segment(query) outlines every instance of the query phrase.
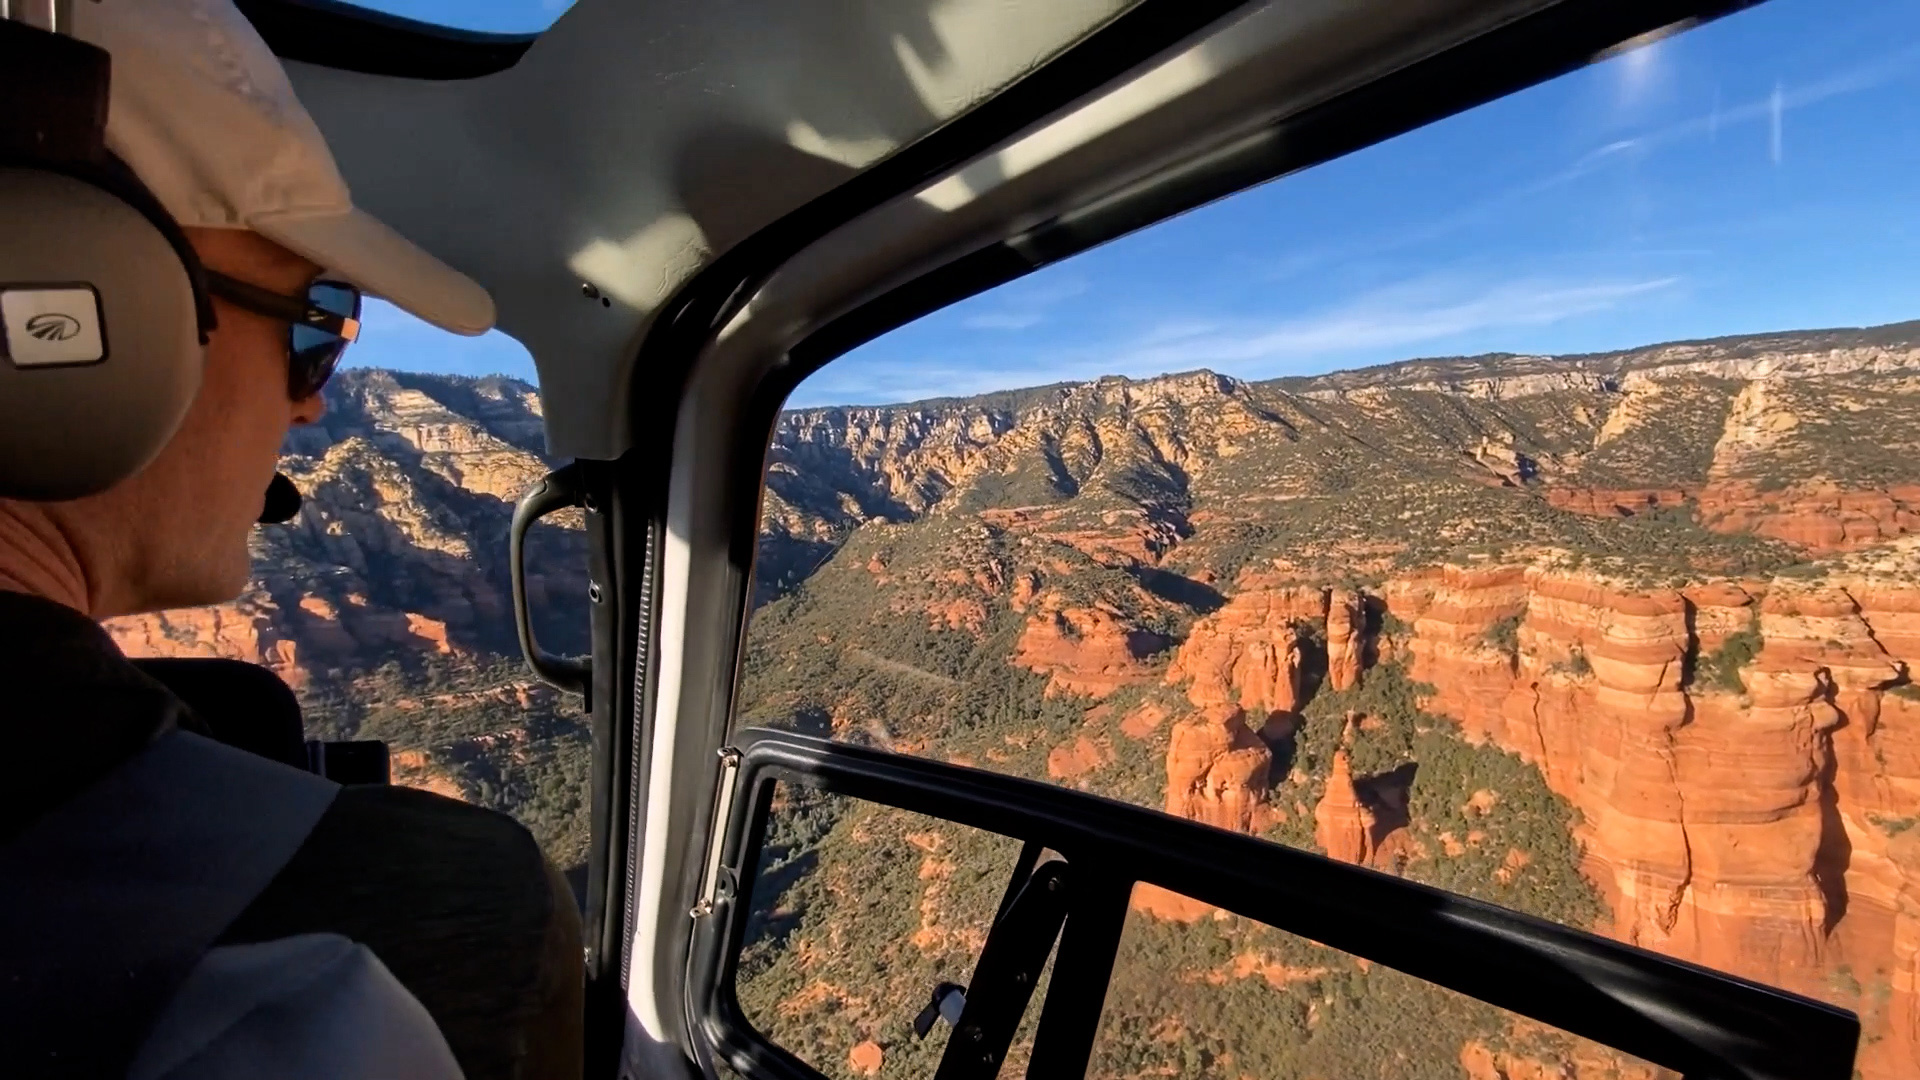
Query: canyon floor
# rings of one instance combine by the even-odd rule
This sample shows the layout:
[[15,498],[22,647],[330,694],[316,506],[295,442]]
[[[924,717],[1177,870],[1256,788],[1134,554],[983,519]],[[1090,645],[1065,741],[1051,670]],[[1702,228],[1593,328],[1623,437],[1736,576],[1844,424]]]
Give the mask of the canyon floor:
[[[1920,324],[1677,343],[1602,355],[1424,360],[1320,377],[1249,383],[1206,372],[1082,383],[895,406],[790,411],[775,430],[740,705],[742,723],[784,725],[1066,784],[1426,881],[1858,1010],[1864,1080],[1920,1075],[1920,701],[1910,670],[1920,658]],[[338,380],[323,427],[299,434],[285,464],[311,497],[295,524],[259,534],[256,584],[239,604],[116,622],[129,652],[228,654],[268,663],[301,689],[316,729],[391,740],[407,779],[519,813],[563,863],[583,850],[584,732],[579,715],[515,666],[505,583],[505,528],[514,498],[544,472],[537,395],[522,383],[359,371]],[[1095,1065],[1100,1076],[1654,1077],[1657,1071],[1163,891],[1138,891]],[[739,994],[750,1018],[831,1076],[922,1075],[938,1056],[907,1027],[940,977],[963,982],[1011,860],[1004,840],[795,792],[771,856],[793,871],[766,897]],[[547,640],[576,649],[585,582],[578,535],[562,520],[536,536]]]

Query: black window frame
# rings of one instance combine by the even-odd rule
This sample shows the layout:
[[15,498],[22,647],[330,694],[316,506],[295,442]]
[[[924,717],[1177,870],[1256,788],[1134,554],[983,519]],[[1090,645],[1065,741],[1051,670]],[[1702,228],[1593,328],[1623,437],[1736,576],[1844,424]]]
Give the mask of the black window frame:
[[820,1080],[821,1074],[753,1028],[734,995],[734,977],[749,920],[754,878],[778,782],[792,783],[1013,838],[1064,856],[1071,878],[1065,925],[1035,1039],[1032,1075],[1076,1077],[1086,1069],[1133,884],[1147,882],[1680,1072],[1688,1080],[1849,1080],[1861,1026],[1850,1011],[1513,910],[1319,855],[1087,793],[998,773],[776,730],[750,729],[739,732],[728,753],[738,755],[711,907],[698,915],[691,990],[697,1007],[695,1031],[709,1076],[717,1057],[742,1076],[780,1080]]

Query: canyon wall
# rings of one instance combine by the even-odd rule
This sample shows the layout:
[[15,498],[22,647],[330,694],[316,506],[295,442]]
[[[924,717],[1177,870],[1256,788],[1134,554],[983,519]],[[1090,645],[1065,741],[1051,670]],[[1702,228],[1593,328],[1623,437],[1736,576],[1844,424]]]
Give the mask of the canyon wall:
[[[1329,658],[1375,652],[1406,658],[1413,678],[1431,688],[1423,707],[1456,723],[1469,740],[1495,744],[1539,768],[1551,789],[1573,804],[1584,873],[1604,897],[1609,914],[1595,929],[1633,944],[1841,1004],[1863,1016],[1862,1076],[1888,1079],[1920,1074],[1920,696],[1907,676],[1920,658],[1919,544],[1907,541],[1831,573],[1662,588],[1615,582],[1548,565],[1442,566],[1392,579],[1359,601],[1343,590],[1255,578],[1192,631],[1169,666],[1168,681],[1184,683],[1200,716],[1176,722],[1167,762],[1167,810],[1247,832],[1263,817],[1268,751],[1238,720],[1242,703],[1273,717],[1298,708],[1306,673],[1297,644],[1321,619]],[[1385,837],[1342,742],[1314,813],[1315,841],[1334,858],[1374,865]],[[1352,618],[1369,598],[1380,605],[1381,641],[1365,639],[1368,622]]]

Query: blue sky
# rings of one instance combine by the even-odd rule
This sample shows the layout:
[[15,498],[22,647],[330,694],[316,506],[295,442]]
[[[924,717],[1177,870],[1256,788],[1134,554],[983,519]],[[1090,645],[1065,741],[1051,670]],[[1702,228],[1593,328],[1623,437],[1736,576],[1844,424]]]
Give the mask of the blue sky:
[[[1676,339],[1779,329],[1873,324],[1920,317],[1920,4],[1902,0],[1773,0],[1757,8],[1637,50],[1373,148],[1201,208],[937,313],[862,347],[812,377],[794,394],[794,405],[899,401],[1119,373],[1140,376],[1204,367],[1248,378],[1323,372],[1413,357],[1501,351],[1559,353],[1602,350]],[[531,362],[509,338],[455,339],[376,306],[351,357],[360,363],[424,370],[531,374]],[[549,18],[539,0],[459,7],[466,16]],[[389,0],[388,7],[422,18],[450,7],[442,0]]]
[[572,5],[573,0],[347,0],[353,3],[410,18],[473,30],[506,33],[525,33],[543,31]]

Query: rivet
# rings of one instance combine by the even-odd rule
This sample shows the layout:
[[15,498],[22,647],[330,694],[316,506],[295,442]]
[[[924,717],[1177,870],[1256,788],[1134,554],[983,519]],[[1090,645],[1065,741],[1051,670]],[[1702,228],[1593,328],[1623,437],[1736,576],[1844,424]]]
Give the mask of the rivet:
[[600,585],[596,582],[590,582],[588,590],[588,594],[590,601],[597,604],[601,602],[603,594]]
[[592,300],[601,298],[600,290],[594,285],[588,282],[583,282],[580,287],[582,295],[586,298]]

